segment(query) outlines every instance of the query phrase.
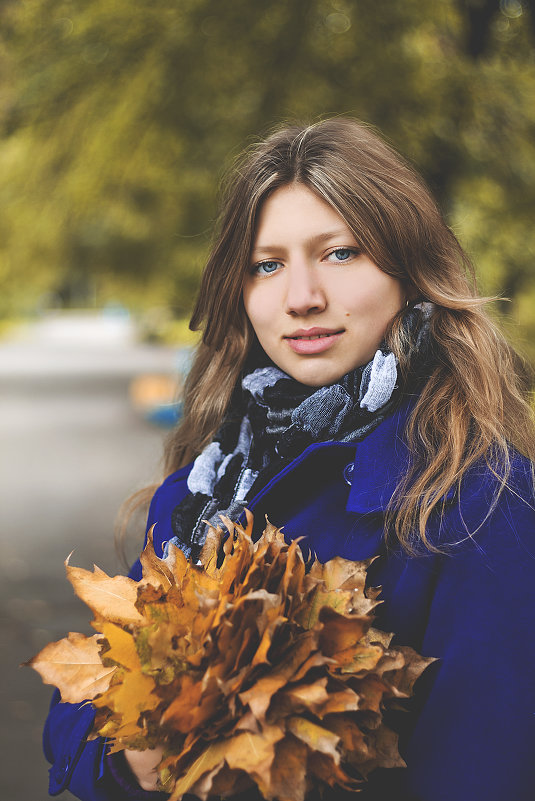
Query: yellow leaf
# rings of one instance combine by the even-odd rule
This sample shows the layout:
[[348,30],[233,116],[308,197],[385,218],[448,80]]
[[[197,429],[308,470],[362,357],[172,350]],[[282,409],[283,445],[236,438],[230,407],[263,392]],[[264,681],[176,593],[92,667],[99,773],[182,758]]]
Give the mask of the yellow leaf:
[[307,745],[312,752],[320,752],[330,756],[337,765],[340,760],[340,754],[337,749],[340,739],[337,735],[325,728],[318,725],[307,719],[298,716],[294,716],[287,719],[287,730]]
[[48,645],[38,654],[26,663],[38,672],[45,683],[58,686],[63,702],[78,703],[92,698],[108,689],[112,677],[116,669],[115,667],[103,667],[100,656],[99,634],[88,638],[82,634],[70,632],[68,637]]
[[218,766],[223,767],[227,742],[223,740],[212,744],[205,749],[199,758],[198,757],[184,775],[177,780],[175,787],[170,797],[169,801],[178,801],[183,795],[191,790],[194,786],[205,774],[210,772]]
[[139,672],[126,672],[121,682],[113,686],[105,693],[92,701],[95,707],[107,707],[115,714],[120,716],[122,725],[136,724],[141,713],[155,709],[160,703],[160,698],[153,693],[156,684],[152,678]]
[[118,752],[128,746],[129,742],[143,735],[144,730],[135,723],[129,723],[122,726],[118,720],[112,718],[99,728],[98,732],[100,736],[112,738],[114,741],[109,749],[110,753]]
[[111,648],[102,655],[106,658],[116,662],[129,670],[141,670],[141,663],[136,648],[133,636],[129,633],[115,624],[106,622],[99,622],[94,624],[107,640]]

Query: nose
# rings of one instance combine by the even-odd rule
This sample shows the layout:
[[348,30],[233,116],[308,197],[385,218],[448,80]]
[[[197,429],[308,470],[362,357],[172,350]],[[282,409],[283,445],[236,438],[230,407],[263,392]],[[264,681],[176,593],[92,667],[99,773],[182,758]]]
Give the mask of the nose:
[[324,310],[327,304],[326,296],[322,284],[313,266],[304,262],[287,266],[286,273],[287,278],[286,297],[286,312],[293,316],[304,316],[311,313],[316,313]]

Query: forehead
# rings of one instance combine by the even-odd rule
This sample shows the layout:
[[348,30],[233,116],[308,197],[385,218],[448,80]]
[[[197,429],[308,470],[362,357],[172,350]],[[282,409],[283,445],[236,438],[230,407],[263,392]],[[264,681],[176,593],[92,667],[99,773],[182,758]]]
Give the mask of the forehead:
[[341,215],[331,206],[303,184],[291,184],[277,189],[265,200],[261,208],[257,223],[255,235],[255,247],[260,248],[274,243],[272,238],[283,239],[310,238],[316,235],[337,235],[351,233],[347,224]]

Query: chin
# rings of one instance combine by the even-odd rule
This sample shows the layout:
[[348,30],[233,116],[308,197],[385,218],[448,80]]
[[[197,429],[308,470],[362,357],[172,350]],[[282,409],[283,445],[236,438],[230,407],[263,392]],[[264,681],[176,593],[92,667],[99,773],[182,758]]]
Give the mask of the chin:
[[281,368],[297,381],[306,386],[318,388],[330,385],[339,381],[348,371],[341,372],[337,371],[330,371],[314,369],[311,365],[309,369],[302,369],[292,370]]

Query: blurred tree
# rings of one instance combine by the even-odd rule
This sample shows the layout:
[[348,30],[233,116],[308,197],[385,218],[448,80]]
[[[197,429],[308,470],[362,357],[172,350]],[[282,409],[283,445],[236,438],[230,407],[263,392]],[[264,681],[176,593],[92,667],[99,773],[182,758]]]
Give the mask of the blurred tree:
[[0,314],[32,301],[45,291],[62,291],[65,298],[80,290],[102,302],[113,296],[131,304],[165,303],[180,312],[190,308],[214,216],[219,176],[242,146],[281,120],[311,120],[327,114],[348,113],[373,123],[424,172],[459,236],[478,263],[486,292],[504,292],[515,299],[512,312],[528,332],[528,298],[535,299],[533,211],[535,206],[535,65],[533,0],[446,0],[367,3],[357,0],[152,0],[28,0],[1,6],[3,41],[0,47],[0,66],[5,66],[0,98],[0,198],[4,212],[0,225],[0,274],[5,291],[0,302]]

